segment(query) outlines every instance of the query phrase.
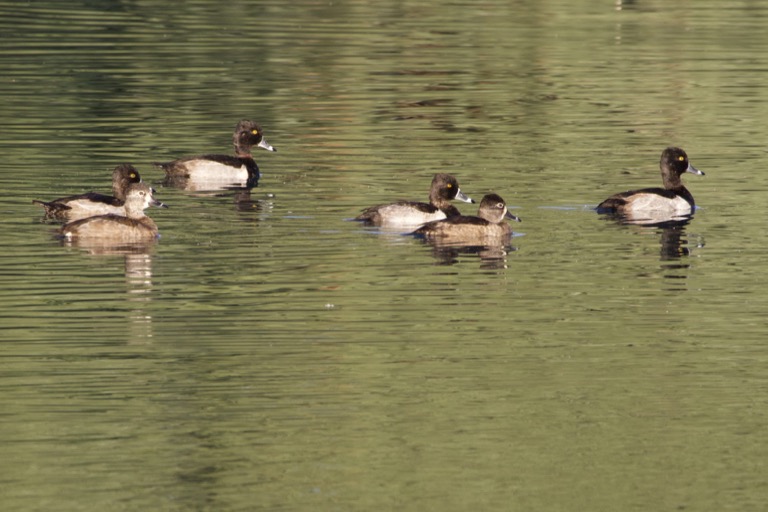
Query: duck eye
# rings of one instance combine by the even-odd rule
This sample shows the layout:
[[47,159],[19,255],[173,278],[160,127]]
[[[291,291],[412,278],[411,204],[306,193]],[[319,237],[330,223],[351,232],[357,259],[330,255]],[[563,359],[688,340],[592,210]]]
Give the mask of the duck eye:
[[681,155],[682,156],[678,156],[678,160],[681,162],[683,162],[685,159],[685,157]]
[[259,133],[258,129],[254,129],[250,132],[254,135],[259,135]]
[[136,178],[136,174],[135,173],[131,173],[129,177],[132,179],[135,179]]
[[451,183],[447,183],[449,184],[446,184],[446,188],[450,189],[454,187],[453,186]]

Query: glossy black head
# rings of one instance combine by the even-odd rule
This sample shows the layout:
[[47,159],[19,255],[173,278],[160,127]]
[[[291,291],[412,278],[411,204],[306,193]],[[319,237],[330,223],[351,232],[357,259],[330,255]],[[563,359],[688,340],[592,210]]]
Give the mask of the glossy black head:
[[445,173],[437,173],[433,178],[430,190],[430,199],[433,204],[438,204],[443,201],[449,201],[455,199],[474,204],[474,200],[467,196],[461,191],[457,181],[452,175]]
[[662,171],[662,175],[672,173],[679,176],[687,172],[699,175],[704,175],[704,173],[691,165],[687,155],[683,149],[676,147],[668,147],[663,152],[661,156],[660,165]]
[[277,150],[264,140],[263,130],[259,125],[249,120],[241,120],[236,127],[233,137],[233,142],[236,154],[239,156],[250,156],[252,146],[260,147],[269,151],[275,151]]
[[127,189],[132,184],[141,182],[141,178],[139,173],[134,166],[127,164],[120,164],[113,170],[112,183],[113,195],[119,199],[124,200]]

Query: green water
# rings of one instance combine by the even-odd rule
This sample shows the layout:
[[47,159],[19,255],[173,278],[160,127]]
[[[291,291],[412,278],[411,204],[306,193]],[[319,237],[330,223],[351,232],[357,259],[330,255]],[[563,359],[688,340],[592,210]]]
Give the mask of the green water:
[[[4,510],[606,510],[763,510],[768,495],[763,472],[768,448],[765,258],[766,54],[768,9],[756,2],[588,2],[540,1],[462,3],[404,2],[146,2],[0,2],[0,213],[0,338],[0,498]],[[424,200],[434,172],[452,172],[472,198],[496,191],[522,219],[507,255],[441,254],[420,240],[362,227],[348,220],[366,206],[401,198]],[[101,254],[60,244],[31,201],[108,188],[112,167],[133,162],[170,209],[148,211],[163,234],[158,244],[138,254]],[[240,118],[258,119],[278,153],[255,153],[264,177],[248,198],[229,192],[202,194],[162,186],[162,174],[150,164],[192,154],[230,151],[232,129]],[[683,177],[701,210],[680,230],[617,225],[590,210],[611,193],[660,184],[658,159],[666,145],[681,145],[706,176]]]

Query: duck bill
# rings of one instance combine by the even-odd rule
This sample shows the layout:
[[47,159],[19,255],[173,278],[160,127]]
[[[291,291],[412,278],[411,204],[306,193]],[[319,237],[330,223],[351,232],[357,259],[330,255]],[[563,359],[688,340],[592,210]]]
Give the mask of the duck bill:
[[691,173],[697,175],[704,175],[706,174],[702,171],[701,171],[694,167],[689,163],[688,167],[686,170],[687,173]]
[[263,137],[257,145],[259,147],[264,149],[268,151],[276,152],[277,150],[272,146],[271,146]]
[[473,199],[466,195],[459,189],[457,192],[455,199],[461,200],[461,201],[469,203],[476,203]]
[[517,222],[522,222],[522,220],[518,217],[512,214],[508,211],[505,214],[505,218],[516,221]]
[[153,206],[161,208],[168,208],[168,205],[165,204],[155,199],[153,199],[150,201],[150,205]]

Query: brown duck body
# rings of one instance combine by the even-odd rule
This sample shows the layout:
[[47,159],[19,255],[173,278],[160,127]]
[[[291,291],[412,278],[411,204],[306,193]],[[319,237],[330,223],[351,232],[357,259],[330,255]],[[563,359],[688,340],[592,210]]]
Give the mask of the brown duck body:
[[144,209],[150,205],[165,207],[163,203],[155,200],[152,195],[152,189],[144,183],[132,185],[127,193],[125,205],[126,215],[105,214],[77,220],[64,225],[59,232],[68,240],[78,239],[97,240],[108,242],[142,242],[155,239],[158,235],[158,228],[155,222],[144,214]]
[[509,213],[503,199],[498,194],[489,194],[483,197],[479,207],[477,216],[456,216],[433,222],[428,223],[413,232],[430,240],[438,240],[444,243],[451,243],[477,245],[492,245],[507,240],[512,234],[512,228],[504,219],[510,219],[520,222],[519,218]]
[[156,223],[148,216],[138,219],[111,214],[77,220],[64,226],[62,233],[67,239],[78,238],[85,238],[105,240],[117,240],[125,242],[137,242],[151,240],[157,237],[159,233]]

